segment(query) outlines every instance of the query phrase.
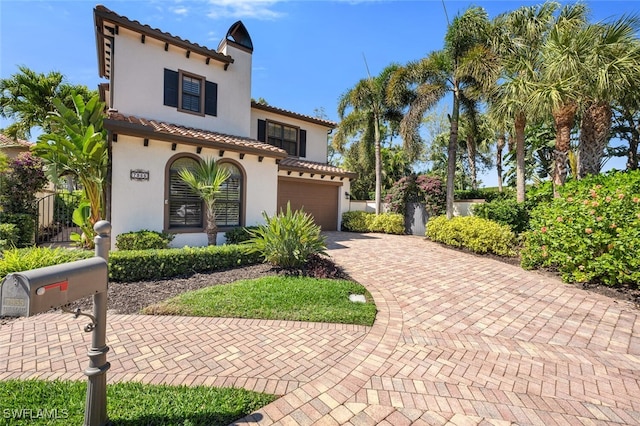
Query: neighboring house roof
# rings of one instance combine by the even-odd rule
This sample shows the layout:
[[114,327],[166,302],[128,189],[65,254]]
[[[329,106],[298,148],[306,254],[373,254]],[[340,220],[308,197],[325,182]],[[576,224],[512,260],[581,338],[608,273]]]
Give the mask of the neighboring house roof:
[[[151,37],[166,43],[165,48],[171,45],[179,47],[201,55],[207,58],[207,64],[209,58],[224,63],[225,67],[234,62],[232,57],[206,47],[181,38],[160,30],[141,23],[118,14],[101,5],[97,5],[94,10],[94,18],[96,29],[96,35],[99,70],[99,76],[102,77],[110,78],[112,51],[112,36],[118,32],[118,27],[122,27],[138,33],[145,37]],[[105,25],[105,22],[115,25]]]
[[27,141],[13,139],[5,135],[0,133],[0,148],[6,148],[23,147],[27,149],[28,149],[33,145]]
[[312,123],[324,126],[332,129],[337,127],[337,123],[331,121],[309,116],[297,113],[283,109],[264,104],[258,102],[252,101],[251,103],[251,107],[257,109],[274,113],[298,119]]
[[288,157],[288,158],[281,160],[279,164],[279,170],[324,174],[334,176],[342,176],[350,178],[357,178],[357,173],[348,171],[341,168],[322,163],[303,160],[293,157]]
[[112,132],[165,141],[225,150],[226,149],[247,153],[277,158],[285,158],[287,155],[286,151],[271,145],[263,143],[253,139],[235,136],[168,123],[131,116],[124,115],[110,110],[104,122],[104,127]]

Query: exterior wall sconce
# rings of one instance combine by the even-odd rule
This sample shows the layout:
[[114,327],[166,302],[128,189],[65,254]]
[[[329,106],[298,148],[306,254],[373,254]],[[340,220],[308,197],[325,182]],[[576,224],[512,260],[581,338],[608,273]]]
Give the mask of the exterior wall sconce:
[[346,200],[350,200],[351,196],[352,195],[347,192],[345,192],[345,198]]

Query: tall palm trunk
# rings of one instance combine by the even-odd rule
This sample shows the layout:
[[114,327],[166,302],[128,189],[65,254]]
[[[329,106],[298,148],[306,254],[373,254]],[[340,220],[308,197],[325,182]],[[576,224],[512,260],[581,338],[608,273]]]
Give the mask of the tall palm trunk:
[[554,186],[554,196],[559,198],[559,193],[558,188],[564,185],[567,175],[567,169],[568,155],[570,148],[571,131],[573,127],[575,115],[577,110],[577,106],[574,102],[569,104],[564,104],[559,108],[553,111],[554,122],[556,129],[556,136],[554,156],[554,174],[553,178]]
[[609,141],[611,127],[612,111],[610,104],[606,102],[601,101],[592,104],[587,108],[582,119],[579,144],[578,175],[580,179],[590,174],[599,174],[601,167],[601,162],[604,152]]
[[377,215],[381,213],[381,194],[382,172],[381,145],[381,140],[380,125],[378,120],[376,116],[374,119],[374,131],[375,161],[375,214]]
[[506,138],[504,132],[498,135],[496,147],[496,165],[498,184],[498,188],[499,192],[503,192],[503,152],[506,142]]
[[526,116],[522,113],[516,114],[514,125],[515,125],[516,141],[516,178],[517,202],[525,202],[525,193],[526,189],[525,184],[525,138]]
[[448,147],[447,179],[446,188],[446,213],[448,220],[453,217],[455,182],[456,161],[458,140],[459,106],[459,89],[457,81],[454,81],[453,88],[453,105],[450,126],[450,135]]
[[477,181],[476,154],[476,149],[475,140],[472,135],[467,135],[466,141],[467,143],[467,152],[468,156],[469,166],[471,181],[471,185],[474,190],[478,188]]

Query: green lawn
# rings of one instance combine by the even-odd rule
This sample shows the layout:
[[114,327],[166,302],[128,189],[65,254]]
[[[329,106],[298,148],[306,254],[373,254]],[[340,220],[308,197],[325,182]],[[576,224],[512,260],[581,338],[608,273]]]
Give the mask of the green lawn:
[[[130,382],[107,385],[107,413],[114,426],[174,425],[178,426],[215,425],[226,425],[254,411],[275,400],[275,396],[234,388],[218,388],[201,386],[191,387],[182,386],[146,385]],[[0,423],[10,425],[83,425],[86,391],[86,382],[72,381],[9,380],[0,382]]]
[[[376,309],[371,296],[362,285],[351,281],[302,277],[287,277],[277,276],[235,282],[230,284],[209,287],[180,295],[144,309],[142,313],[151,314],[264,319],[342,323],[372,326],[375,319]],[[349,301],[349,294],[366,295],[367,303],[356,303]]]

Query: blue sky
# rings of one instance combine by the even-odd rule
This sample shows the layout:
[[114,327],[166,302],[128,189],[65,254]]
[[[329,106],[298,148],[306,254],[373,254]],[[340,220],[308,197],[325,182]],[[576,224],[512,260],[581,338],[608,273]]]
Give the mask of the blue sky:
[[[430,52],[441,48],[448,21],[441,0],[401,1],[337,1],[217,0],[202,1],[182,0],[104,0],[101,4],[121,15],[214,49],[235,21],[242,19],[254,42],[252,97],[263,97],[272,105],[312,116],[315,109],[322,108],[330,120],[338,121],[336,107],[339,96],[367,75],[364,57],[371,73],[375,75],[388,65],[420,59]],[[102,80],[98,77],[93,12],[96,1],[28,1],[0,0],[0,78],[6,78],[17,72],[17,65],[25,65],[38,72],[61,71],[69,82],[95,88]],[[472,5],[483,6],[491,17],[520,6],[541,3],[534,1],[456,1],[444,0],[449,19]],[[589,1],[593,22],[640,11],[640,1]],[[0,120],[0,128],[8,123]]]

